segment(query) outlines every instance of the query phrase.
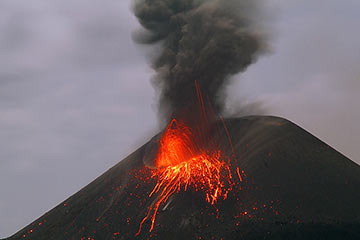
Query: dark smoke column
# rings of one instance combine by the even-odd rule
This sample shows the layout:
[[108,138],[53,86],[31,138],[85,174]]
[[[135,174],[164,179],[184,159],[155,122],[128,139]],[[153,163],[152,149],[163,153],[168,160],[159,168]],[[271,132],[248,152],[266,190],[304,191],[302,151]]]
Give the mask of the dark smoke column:
[[134,11],[140,23],[146,30],[135,36],[137,42],[145,44],[160,43],[160,52],[151,62],[152,67],[157,73],[153,81],[160,94],[159,110],[162,118],[168,119],[180,115],[192,118],[191,113],[195,113],[195,92],[194,83],[196,79],[205,96],[207,95],[216,113],[222,113],[224,102],[223,90],[232,75],[245,70],[251,63],[255,61],[258,55],[263,49],[262,39],[256,33],[248,16],[255,12],[256,5],[254,0],[135,0]]

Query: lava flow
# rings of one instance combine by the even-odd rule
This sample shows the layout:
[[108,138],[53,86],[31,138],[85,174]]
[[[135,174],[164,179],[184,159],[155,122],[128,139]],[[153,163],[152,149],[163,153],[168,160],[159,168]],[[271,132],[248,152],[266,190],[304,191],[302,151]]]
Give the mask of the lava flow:
[[[206,111],[203,99],[198,84],[195,83],[199,109],[199,121],[194,128],[189,127],[184,121],[173,119],[165,130],[160,139],[155,162],[156,169],[152,171],[152,178],[156,180],[156,184],[149,196],[154,199],[148,209],[147,215],[142,220],[138,231],[136,235],[140,234],[143,223],[149,218],[151,221],[150,233],[153,230],[156,216],[161,203],[165,205],[170,196],[181,191],[186,191],[190,189],[194,191],[203,191],[205,201],[214,206],[218,199],[226,199],[234,184],[230,167],[230,157],[226,155],[222,145],[220,134],[219,127],[216,123],[216,117],[212,110]],[[227,140],[231,146],[230,138]],[[225,123],[223,126],[226,129]]]

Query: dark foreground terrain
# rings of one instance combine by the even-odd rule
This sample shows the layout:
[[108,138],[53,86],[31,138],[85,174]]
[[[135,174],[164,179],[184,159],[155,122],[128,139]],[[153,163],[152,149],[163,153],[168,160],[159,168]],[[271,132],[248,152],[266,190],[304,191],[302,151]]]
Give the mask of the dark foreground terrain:
[[135,236],[152,200],[148,196],[155,184],[154,179],[150,179],[150,171],[142,164],[146,144],[74,195],[8,239],[8,240],[27,239],[41,240],[58,239],[210,239],[325,239],[360,239],[360,167],[309,133],[287,120],[275,117],[261,117],[255,116],[226,120],[237,158],[232,163],[232,171],[236,168],[244,170],[244,179],[229,195],[227,199],[219,201],[215,207],[205,202],[201,192],[189,191],[176,194],[168,200],[166,206],[160,206],[153,231],[149,232],[150,222],[146,220],[139,235]]

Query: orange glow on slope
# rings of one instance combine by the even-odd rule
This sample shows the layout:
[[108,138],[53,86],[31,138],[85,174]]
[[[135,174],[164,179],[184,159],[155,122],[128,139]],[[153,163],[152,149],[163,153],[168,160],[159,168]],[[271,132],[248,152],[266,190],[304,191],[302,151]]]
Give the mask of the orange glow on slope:
[[[220,143],[214,141],[219,141],[220,135],[218,132],[214,133],[216,137],[209,137],[210,125],[216,123],[216,117],[212,111],[206,111],[199,87],[196,82],[196,88],[200,111],[199,123],[192,129],[180,120],[173,119],[165,130],[161,137],[159,147],[155,161],[156,169],[152,172],[152,177],[158,181],[150,194],[149,198],[154,197],[155,199],[148,208],[147,214],[142,220],[138,231],[136,235],[140,234],[143,223],[149,219],[151,222],[150,232],[153,230],[157,213],[161,204],[165,204],[172,195],[181,191],[186,191],[190,188],[194,191],[200,191],[204,193],[204,200],[210,204],[215,205],[218,199],[226,199],[234,184],[230,168],[230,157],[226,156],[223,151]],[[219,130],[217,124],[215,129]]]

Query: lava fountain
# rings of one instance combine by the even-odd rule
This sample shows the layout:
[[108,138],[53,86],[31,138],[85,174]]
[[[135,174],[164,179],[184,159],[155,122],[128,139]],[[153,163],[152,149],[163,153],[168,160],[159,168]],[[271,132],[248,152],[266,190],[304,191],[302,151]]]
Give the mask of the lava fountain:
[[[225,142],[233,149],[229,134],[227,141],[222,141],[220,133],[220,127],[223,127],[227,131],[225,124],[221,117],[216,116],[211,107],[210,102],[204,103],[203,97],[197,82],[195,82],[196,93],[197,97],[198,117],[196,123],[190,126],[180,119],[173,119],[162,134],[159,142],[156,156],[154,161],[155,169],[153,169],[151,178],[156,179],[156,184],[148,197],[154,199],[148,208],[147,214],[142,220],[138,231],[136,235],[140,234],[144,222],[149,219],[151,222],[150,232],[153,230],[157,213],[161,204],[165,205],[172,195],[181,191],[201,191],[204,196],[204,200],[215,207],[218,199],[226,199],[228,194],[232,189],[234,183],[231,171],[230,160],[235,156],[233,152],[229,157],[225,152]],[[217,121],[220,117],[221,121]]]

